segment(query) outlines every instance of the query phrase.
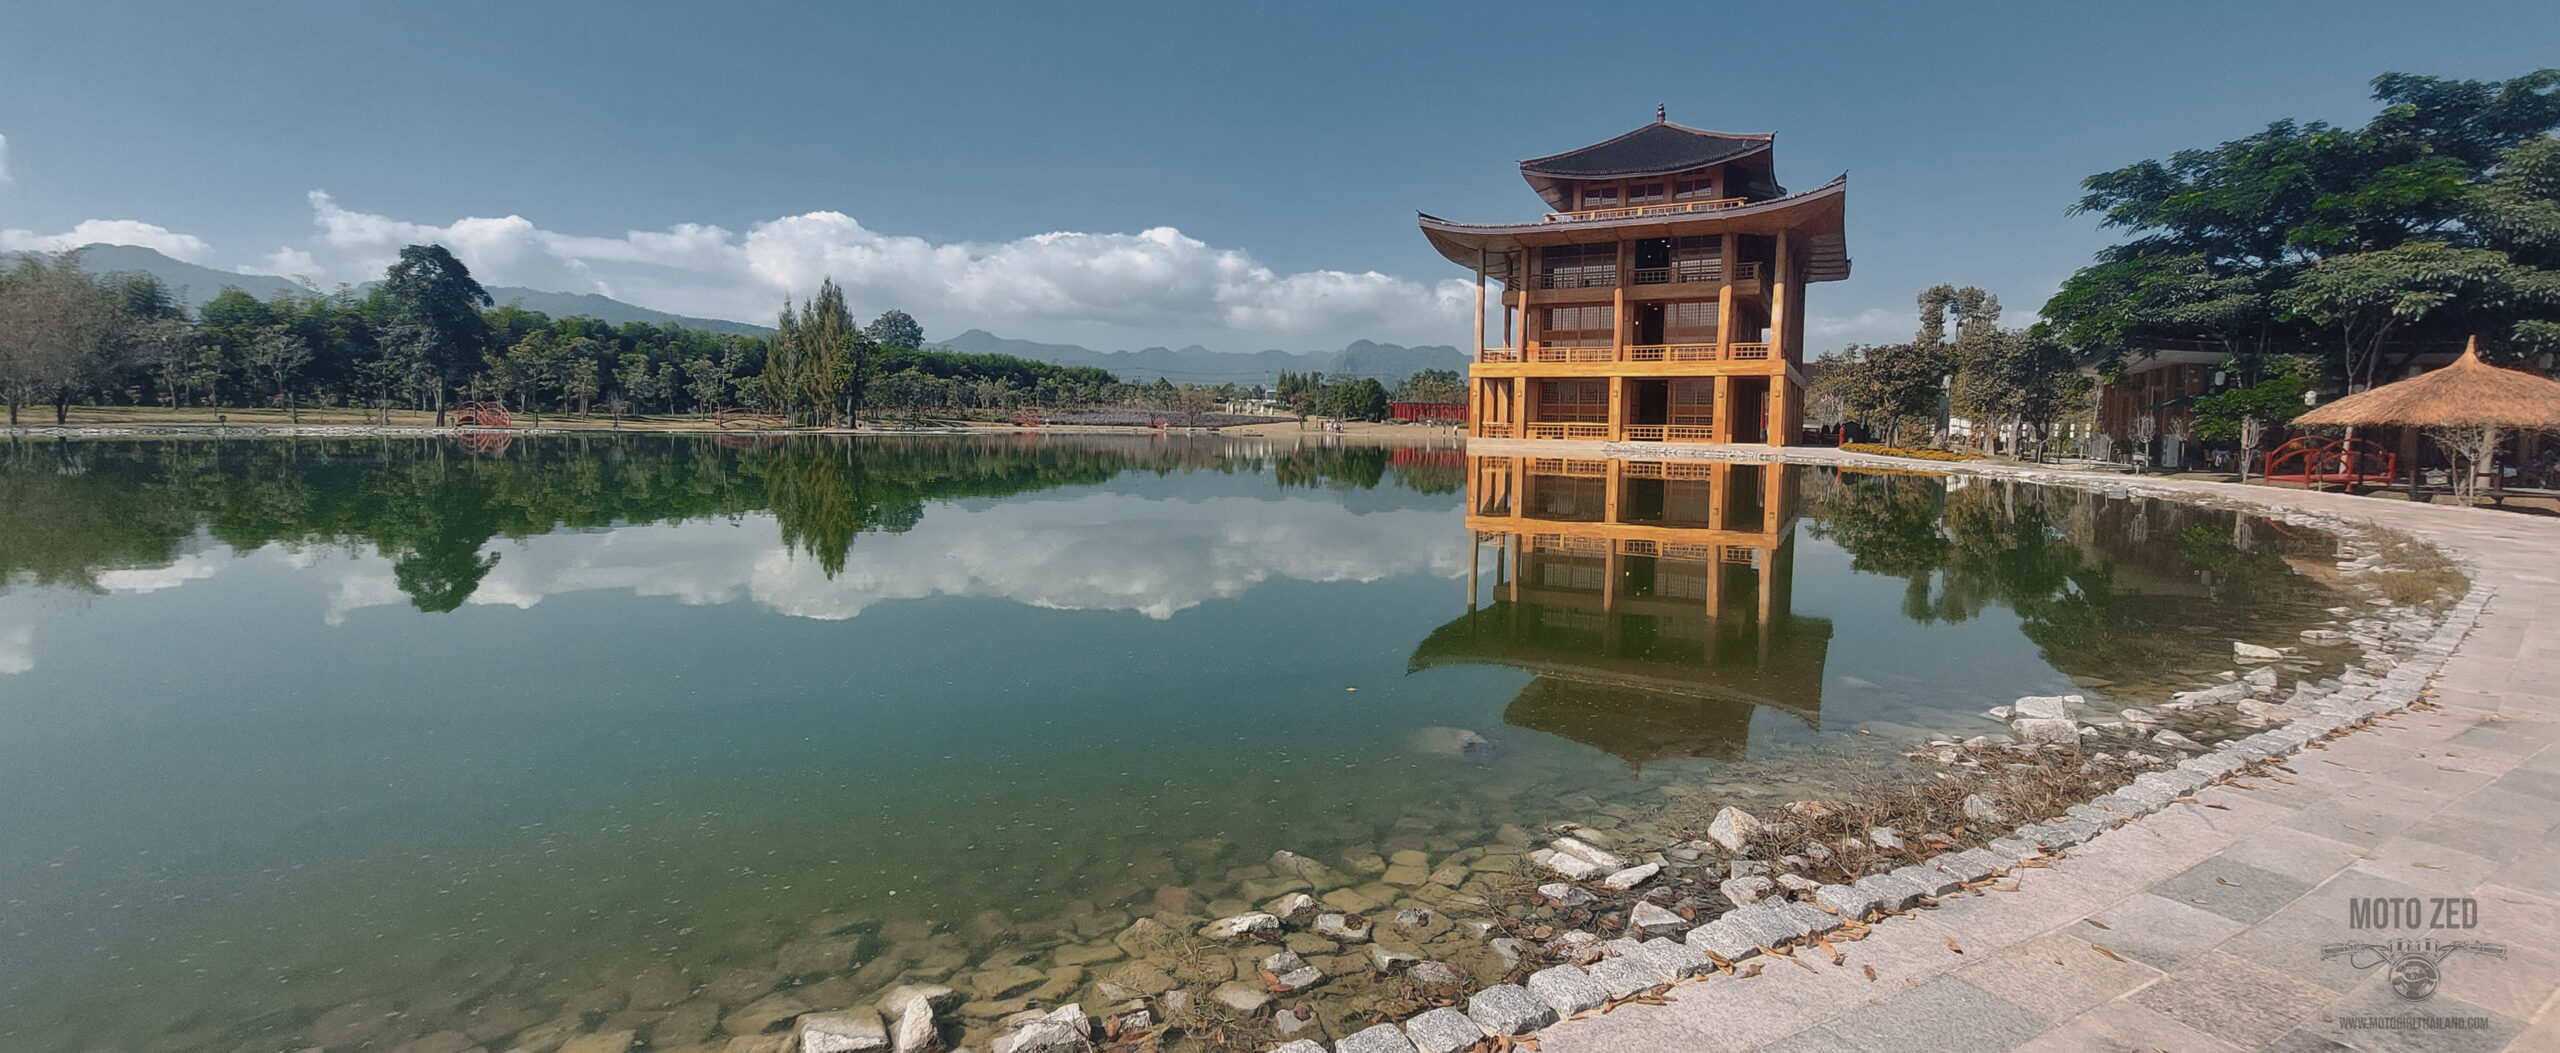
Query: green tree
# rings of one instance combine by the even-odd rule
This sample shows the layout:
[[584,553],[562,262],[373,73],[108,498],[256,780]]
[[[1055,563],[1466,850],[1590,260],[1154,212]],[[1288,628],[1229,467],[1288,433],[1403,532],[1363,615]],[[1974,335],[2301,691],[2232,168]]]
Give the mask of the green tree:
[[413,245],[405,247],[386,273],[382,290],[397,312],[390,345],[408,362],[410,376],[431,386],[437,426],[445,425],[447,391],[478,369],[491,345],[491,326],[480,310],[493,304],[492,297],[442,245]]
[[873,344],[884,349],[916,349],[923,347],[925,335],[922,326],[903,310],[891,309],[882,313],[865,329],[864,334]]
[[311,347],[302,337],[282,326],[272,326],[252,339],[245,362],[267,383],[274,398],[286,407],[292,420],[298,424],[298,404],[294,397],[294,386],[302,370],[312,359]]

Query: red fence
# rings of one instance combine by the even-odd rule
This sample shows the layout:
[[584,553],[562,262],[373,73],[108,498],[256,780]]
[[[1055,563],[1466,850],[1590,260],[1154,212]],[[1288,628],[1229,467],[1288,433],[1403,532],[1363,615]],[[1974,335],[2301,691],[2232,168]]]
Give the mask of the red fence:
[[1390,410],[1393,418],[1400,421],[1434,421],[1465,422],[1467,418],[1467,403],[1456,403],[1390,402]]

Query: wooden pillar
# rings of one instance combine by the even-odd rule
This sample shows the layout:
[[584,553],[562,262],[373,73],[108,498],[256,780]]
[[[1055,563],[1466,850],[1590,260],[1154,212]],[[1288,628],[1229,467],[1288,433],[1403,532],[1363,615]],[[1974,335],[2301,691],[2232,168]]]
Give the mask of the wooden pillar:
[[1521,559],[1523,551],[1522,534],[1513,533],[1507,536],[1511,554],[1512,574],[1509,582],[1511,602],[1516,606],[1520,598],[1520,577],[1523,570]]
[[1735,401],[1732,397],[1732,375],[1719,373],[1713,377],[1714,400],[1713,421],[1711,432],[1711,441],[1716,444],[1728,444],[1732,442],[1734,433],[1733,420]]
[[[1604,614],[1613,611],[1617,597],[1620,572],[1619,542],[1610,540],[1603,558],[1603,581],[1602,610]],[[1614,619],[1604,619],[1603,627],[1604,641],[1604,653],[1614,654]]]
[[[1603,523],[1615,524],[1620,522],[1621,492],[1624,484],[1623,469],[1626,463],[1623,459],[1612,458],[1606,462],[1604,481],[1604,508]],[[1613,540],[1611,552],[1615,552],[1615,544]]]
[[1632,261],[1630,255],[1631,242],[1626,240],[1616,242],[1617,250],[1613,284],[1613,337],[1611,362],[1624,362],[1627,339],[1626,290],[1631,278],[1629,266]]
[[1608,436],[1611,441],[1624,441],[1626,437],[1625,426],[1626,386],[1627,378],[1620,376],[1607,377],[1608,389]]
[[1734,304],[1733,283],[1737,267],[1738,236],[1728,233],[1722,236],[1722,281],[1719,290],[1717,330],[1718,358],[1724,358],[1733,340],[1733,308]]
[[1479,359],[1484,345],[1485,328],[1484,314],[1486,306],[1486,279],[1487,257],[1485,251],[1480,248],[1476,270],[1474,324],[1474,343],[1470,351],[1471,360]]
[[1482,545],[1482,538],[1471,533],[1470,546],[1470,571],[1468,579],[1468,608],[1471,614],[1477,609],[1479,603],[1480,569],[1480,557]]
[[1527,428],[1534,418],[1534,407],[1528,404],[1525,397],[1527,381],[1525,377],[1514,376],[1511,380],[1510,400],[1513,414],[1514,438],[1528,439]]
[[1775,257],[1771,274],[1763,278],[1769,293],[1771,331],[1766,335],[1772,361],[1777,362],[1783,359],[1794,329],[1790,317],[1790,301],[1795,292],[1791,278],[1791,232],[1781,231],[1775,239]]

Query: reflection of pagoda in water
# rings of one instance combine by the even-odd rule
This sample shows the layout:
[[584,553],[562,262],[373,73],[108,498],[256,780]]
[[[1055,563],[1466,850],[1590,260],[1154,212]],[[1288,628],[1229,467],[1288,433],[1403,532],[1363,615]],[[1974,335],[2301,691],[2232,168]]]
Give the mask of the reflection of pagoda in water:
[[[1468,527],[1475,533],[1467,614],[1433,632],[1414,652],[1410,670],[1454,664],[1498,664],[1522,668],[1536,677],[1505,709],[1505,723],[1564,736],[1604,750],[1635,764],[1686,757],[1737,759],[1744,754],[1754,710],[1775,707],[1818,727],[1830,622],[1793,614],[1790,605],[1796,504],[1791,465],[1712,462],[1475,457],[1470,467]],[[1493,602],[1483,605],[1481,559],[1488,544],[1494,551]]]

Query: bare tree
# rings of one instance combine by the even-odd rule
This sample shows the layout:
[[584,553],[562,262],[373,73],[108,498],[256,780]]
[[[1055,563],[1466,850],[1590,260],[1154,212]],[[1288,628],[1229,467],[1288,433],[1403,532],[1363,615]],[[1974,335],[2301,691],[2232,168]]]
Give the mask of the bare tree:
[[2130,437],[2135,446],[2134,461],[2136,473],[2150,460],[2152,444],[2159,433],[2159,422],[2154,414],[2145,413],[2133,418],[2129,423]]
[[1187,383],[1178,387],[1176,395],[1176,406],[1185,418],[1186,427],[1198,428],[1200,416],[1215,408],[1216,402],[1215,390]]
[[50,401],[56,410],[56,425],[66,421],[69,402],[114,374],[120,355],[116,305],[79,266],[75,255],[22,254],[16,267],[0,275],[0,397],[7,401],[11,426],[18,425],[21,404]]
[[2451,456],[2455,463],[2452,477],[2453,491],[2457,502],[2466,506],[2477,502],[2480,478],[2492,469],[2500,438],[2498,429],[2494,424],[2469,427],[2429,429],[2425,433]]
[[2239,439],[2241,448],[2239,480],[2245,484],[2249,479],[2251,462],[2265,439],[2266,424],[2264,420],[2253,415],[2244,417],[2240,425]]
[[275,398],[285,405],[293,422],[299,424],[298,405],[293,397],[292,382],[312,357],[310,346],[302,337],[283,327],[276,326],[258,334],[246,350],[243,363],[272,383]]

